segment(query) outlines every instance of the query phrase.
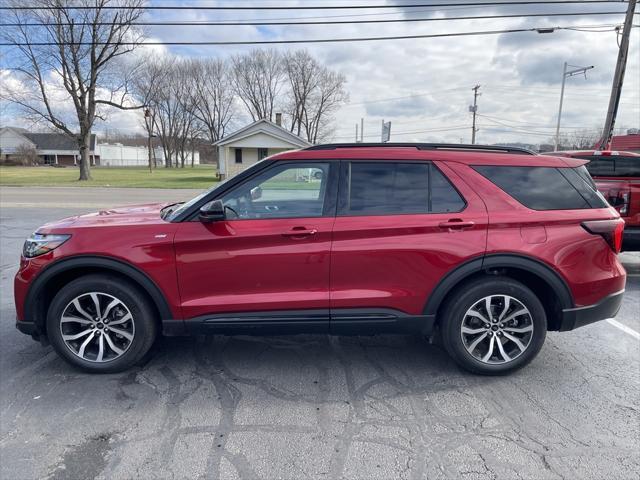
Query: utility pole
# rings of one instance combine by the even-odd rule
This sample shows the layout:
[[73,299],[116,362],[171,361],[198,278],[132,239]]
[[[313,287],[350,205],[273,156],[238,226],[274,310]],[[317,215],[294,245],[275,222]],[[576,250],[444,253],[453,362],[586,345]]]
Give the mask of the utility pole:
[[358,123],[356,123],[355,126],[355,142],[358,143],[359,141],[359,136]]
[[635,8],[636,4],[636,0],[629,0],[622,36],[619,48],[618,56],[607,115],[605,122],[600,149],[608,149],[615,125],[625,73],[628,54],[630,33],[631,32]]
[[480,89],[481,85],[477,85],[471,89],[474,91],[474,100],[473,105],[469,107],[469,111],[472,112],[473,116],[472,130],[471,143],[473,145],[475,144],[477,128],[476,127],[477,103],[477,98],[482,94],[477,91]]
[[361,144],[363,142],[364,126],[364,119],[365,118],[361,117],[360,135],[360,140]]
[[[574,76],[580,74],[584,74],[586,79],[586,71],[594,68],[594,66],[581,67],[572,65],[570,65],[566,62],[564,62],[562,81],[561,91],[557,121],[554,151],[558,151],[560,138],[560,132],[561,118],[563,106],[563,100],[565,88],[566,78]],[[567,70],[568,67],[573,67],[573,70]]]

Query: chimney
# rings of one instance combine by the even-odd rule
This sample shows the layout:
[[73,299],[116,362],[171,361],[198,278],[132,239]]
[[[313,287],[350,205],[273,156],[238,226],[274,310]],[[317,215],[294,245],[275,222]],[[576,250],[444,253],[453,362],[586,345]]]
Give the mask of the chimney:
[[276,124],[279,126],[282,126],[282,113],[276,113],[275,116],[276,120]]

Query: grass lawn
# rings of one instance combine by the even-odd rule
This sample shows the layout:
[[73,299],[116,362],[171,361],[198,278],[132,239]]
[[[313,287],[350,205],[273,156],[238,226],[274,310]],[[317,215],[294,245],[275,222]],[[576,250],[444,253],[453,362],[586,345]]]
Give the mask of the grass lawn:
[[22,167],[0,166],[0,185],[25,186],[59,186],[96,187],[133,187],[156,188],[183,188],[204,189],[210,187],[216,182],[215,178],[216,170],[214,165],[201,165],[193,168],[189,167],[181,168],[156,168],[151,174],[147,168],[137,167],[119,168],[95,167],[91,169],[92,180],[80,182],[78,181],[79,171],[77,167],[56,168],[47,166],[37,167]]

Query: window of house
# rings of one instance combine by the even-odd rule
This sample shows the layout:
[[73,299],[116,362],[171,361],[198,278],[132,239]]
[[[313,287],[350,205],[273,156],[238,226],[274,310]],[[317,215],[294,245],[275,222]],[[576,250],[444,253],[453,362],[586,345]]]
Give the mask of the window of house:
[[237,164],[241,164],[242,162],[242,149],[240,148],[236,148],[235,151],[235,163]]
[[268,149],[266,148],[258,148],[258,161],[259,161],[267,157],[268,155]]

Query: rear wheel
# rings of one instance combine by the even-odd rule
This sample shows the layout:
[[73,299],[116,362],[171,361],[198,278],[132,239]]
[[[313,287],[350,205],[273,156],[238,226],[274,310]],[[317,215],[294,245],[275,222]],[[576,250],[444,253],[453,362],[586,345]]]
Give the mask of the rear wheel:
[[92,372],[109,373],[123,371],[140,361],[152,345],[156,334],[156,326],[153,316],[153,311],[145,295],[134,285],[115,277],[104,275],[89,275],[74,280],[60,290],[50,305],[47,318],[47,333],[52,345],[59,355],[73,365]]
[[547,327],[545,311],[540,301],[532,291],[521,283],[507,277],[489,277],[476,280],[463,286],[449,298],[444,308],[443,320],[441,327],[443,344],[450,355],[460,366],[474,373],[493,375],[505,374],[522,367],[527,364],[538,354],[545,340]]

